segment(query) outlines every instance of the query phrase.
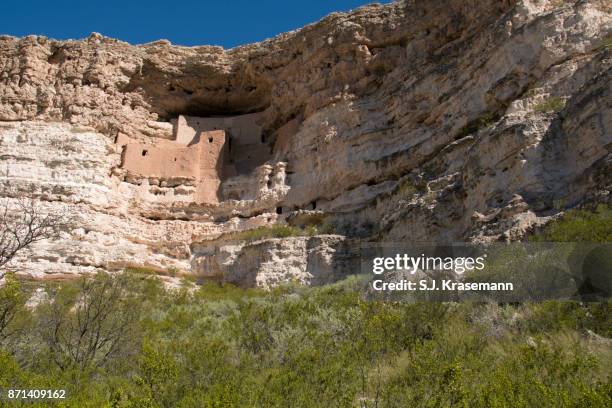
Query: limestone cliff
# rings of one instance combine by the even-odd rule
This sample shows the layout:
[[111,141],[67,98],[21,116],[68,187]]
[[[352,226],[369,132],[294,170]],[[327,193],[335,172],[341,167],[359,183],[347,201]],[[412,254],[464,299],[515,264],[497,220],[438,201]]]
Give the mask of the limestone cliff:
[[[117,270],[130,265],[146,265],[162,270],[170,268],[204,276],[213,274],[243,284],[270,285],[287,278],[316,282],[319,271],[334,271],[333,261],[312,262],[313,253],[344,252],[336,235],[246,244],[224,242],[223,234],[278,223],[322,223],[326,232],[379,241],[418,240],[434,241],[518,239],[531,229],[575,206],[610,200],[612,128],[612,8],[606,0],[563,1],[559,0],[402,1],[364,7],[350,13],[335,13],[314,24],[260,43],[227,50],[216,47],[179,47],[164,41],[135,46],[95,34],[81,41],[58,41],[36,36],[22,38],[0,37],[0,180],[2,197],[32,196],[49,210],[68,209],[74,216],[74,228],[67,230],[59,241],[39,243],[10,266],[21,274],[39,277]],[[219,119],[207,122],[235,135],[235,170],[219,177],[215,200],[198,200],[197,187],[189,177],[164,178],[128,173],[122,160],[121,134],[145,146],[175,139],[181,115],[202,118],[234,117],[256,113],[246,127],[257,127],[258,143],[238,135],[239,131]],[[291,259],[283,277],[278,264],[260,259]],[[201,251],[213,241],[216,250]],[[248,269],[234,265],[244,258]],[[239,280],[237,270],[251,271]]]

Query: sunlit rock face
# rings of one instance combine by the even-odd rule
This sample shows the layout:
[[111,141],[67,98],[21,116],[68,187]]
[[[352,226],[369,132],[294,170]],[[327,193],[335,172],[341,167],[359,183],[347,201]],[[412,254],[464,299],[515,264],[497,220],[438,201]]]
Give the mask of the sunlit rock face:
[[[516,239],[571,207],[609,200],[612,132],[612,9],[607,1],[435,1],[409,1],[364,7],[353,12],[333,14],[314,24],[261,43],[224,50],[218,47],[178,47],[164,41],[135,46],[94,34],[82,41],[56,41],[42,37],[0,38],[0,194],[4,197],[32,196],[44,210],[69,210],[73,223],[58,241],[37,243],[10,265],[22,275],[49,278],[143,265],[158,271],[214,277],[267,287],[292,279],[314,284],[327,280],[303,267],[313,255],[306,248],[319,238],[332,251],[344,240],[310,237],[294,237],[233,244],[239,253],[226,267],[207,270],[197,249],[205,243],[229,233],[302,218],[343,236],[379,241],[483,241]],[[226,134],[223,169],[191,156],[176,168],[215,170],[215,195],[198,195],[198,176],[166,174],[176,165],[164,166],[159,178],[146,172],[129,172],[122,149],[124,136],[140,147],[182,142],[180,114]],[[252,271],[246,279],[235,278],[242,267]],[[326,269],[328,276],[343,275],[333,266]],[[277,265],[258,260],[278,257]],[[293,258],[297,269],[285,265]]]
[[320,285],[333,282],[360,271],[359,244],[339,235],[319,235],[264,239],[253,242],[220,241],[208,243],[204,242],[193,245],[193,256],[192,271],[197,277],[217,281],[227,282],[243,287],[255,287],[270,288],[283,283],[294,283],[314,285]]

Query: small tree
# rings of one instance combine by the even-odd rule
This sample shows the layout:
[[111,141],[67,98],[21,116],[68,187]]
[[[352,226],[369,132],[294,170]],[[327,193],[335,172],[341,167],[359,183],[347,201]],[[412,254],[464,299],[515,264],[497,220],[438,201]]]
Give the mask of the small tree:
[[126,274],[112,275],[101,273],[92,278],[83,277],[75,283],[66,282],[51,296],[52,300],[40,307],[40,328],[53,360],[60,369],[77,368],[81,370],[103,366],[113,358],[132,354],[134,345],[138,337],[138,324],[142,301],[134,290],[139,283]]
[[[15,320],[15,318],[23,308],[26,299],[19,282],[14,276],[7,276],[6,268],[9,262],[21,251],[33,243],[46,239],[51,239],[57,236],[66,223],[67,217],[61,212],[50,213],[42,211],[35,200],[23,197],[10,199],[6,197],[0,202],[0,279],[4,279],[0,285],[0,342],[3,342],[14,333],[9,328]],[[11,193],[5,189],[4,193]]]
[[43,240],[56,238],[61,230],[67,226],[67,218],[64,212],[44,212],[34,199],[21,197],[12,199],[6,198],[0,204],[0,280],[6,273],[5,268],[10,261],[22,250],[34,243]]
[[0,343],[3,343],[14,331],[9,329],[16,317],[22,309],[26,301],[24,293],[21,288],[19,281],[14,276],[7,276],[5,284],[0,289]]

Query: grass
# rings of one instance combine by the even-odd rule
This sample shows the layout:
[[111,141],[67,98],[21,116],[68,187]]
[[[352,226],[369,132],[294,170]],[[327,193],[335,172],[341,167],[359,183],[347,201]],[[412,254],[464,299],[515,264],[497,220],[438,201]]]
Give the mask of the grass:
[[566,106],[566,102],[563,98],[559,97],[551,97],[535,105],[532,109],[536,112],[545,113],[551,113],[560,111]]
[[303,236],[308,235],[305,230],[288,225],[275,224],[271,226],[264,226],[249,230],[239,232],[231,235],[232,239],[250,242],[256,241],[261,239],[276,238],[283,238],[297,236]]
[[228,234],[223,238],[233,240],[252,242],[263,239],[278,238],[297,237],[312,236],[322,234],[337,234],[337,229],[334,224],[327,222],[317,225],[310,224],[301,228],[289,225],[280,224],[276,224],[269,226],[262,226],[254,229]]

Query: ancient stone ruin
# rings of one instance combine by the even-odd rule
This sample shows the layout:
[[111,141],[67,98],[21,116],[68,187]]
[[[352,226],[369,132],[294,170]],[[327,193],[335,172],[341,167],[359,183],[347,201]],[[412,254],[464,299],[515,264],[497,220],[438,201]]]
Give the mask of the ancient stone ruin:
[[172,121],[174,141],[157,138],[142,143],[120,132],[115,143],[122,148],[121,167],[131,179],[154,179],[161,184],[168,185],[178,182],[187,182],[196,186],[195,202],[199,204],[217,204],[220,200],[220,186],[222,181],[243,174],[249,174],[254,168],[268,160],[271,153],[257,121],[259,114],[248,114],[232,117],[194,117],[180,115],[177,119]]

